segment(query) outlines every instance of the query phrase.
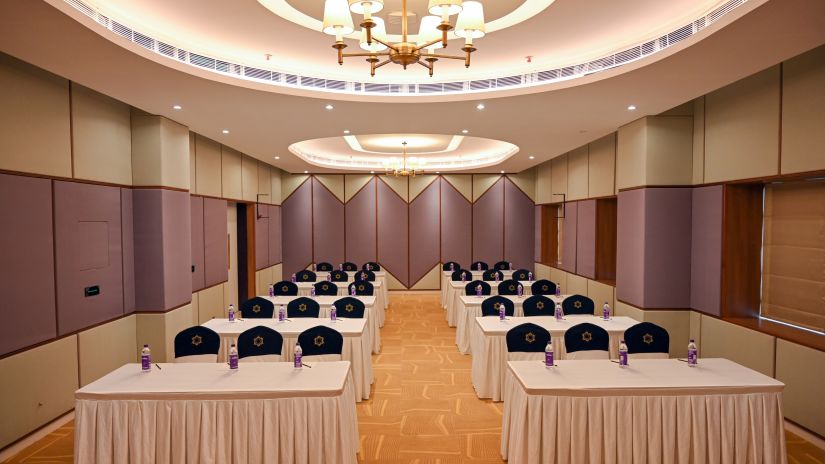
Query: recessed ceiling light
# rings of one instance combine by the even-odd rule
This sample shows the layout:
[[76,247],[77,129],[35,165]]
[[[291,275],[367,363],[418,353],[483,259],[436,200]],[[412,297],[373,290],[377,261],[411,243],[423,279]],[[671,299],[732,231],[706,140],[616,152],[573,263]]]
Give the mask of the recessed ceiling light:
[[350,130],[344,130],[343,133],[346,134],[350,134]]
[[309,172],[307,170],[306,169],[304,172],[305,174]]
[[280,158],[280,156],[275,156],[274,159],[279,160]]
[[439,174],[440,174],[440,171],[437,171],[434,173]]
[[506,172],[503,170],[501,170],[500,173],[503,174]]
[[534,158],[535,160],[535,156],[531,156],[533,155],[529,156],[529,159],[533,160]]
[[484,110],[485,108],[485,104],[483,103],[478,103],[476,107],[477,110]]
[[468,129],[464,129],[461,131],[463,134],[467,134],[469,131]]
[[325,107],[325,109],[329,110],[333,110],[334,108],[335,107],[331,104],[327,104]]
[[370,171],[371,174],[374,174],[376,172],[374,171]]
[[225,129],[223,130],[222,131],[223,134],[228,134],[229,132],[229,130]]
[[632,111],[636,110],[636,106],[634,105],[630,105],[626,108],[630,111]]
[[182,108],[182,106],[178,105],[174,105],[172,108],[175,110],[181,110]]

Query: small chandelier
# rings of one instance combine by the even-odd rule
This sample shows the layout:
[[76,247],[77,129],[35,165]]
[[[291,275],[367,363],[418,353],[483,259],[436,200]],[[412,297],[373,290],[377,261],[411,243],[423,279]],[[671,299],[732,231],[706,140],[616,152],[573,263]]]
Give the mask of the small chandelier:
[[413,177],[424,173],[423,168],[426,162],[422,159],[413,157],[408,160],[407,155],[407,143],[405,140],[402,144],[402,157],[401,161],[396,158],[384,161],[386,175],[392,175],[396,177]]
[[[406,69],[408,65],[418,64],[428,69],[429,76],[433,76],[434,64],[439,59],[450,59],[463,60],[466,68],[470,66],[470,54],[477,49],[473,47],[473,39],[484,37],[486,32],[483,7],[479,1],[445,0],[429,0],[428,11],[432,16],[426,16],[421,19],[417,43],[408,42],[407,0],[402,0],[402,42],[392,44],[387,41],[385,24],[381,18],[371,16],[383,8],[385,0],[326,0],[322,32],[335,36],[335,43],[331,46],[337,50],[339,66],[343,64],[344,57],[365,57],[370,66],[370,72],[373,77],[376,69],[389,63],[395,63]],[[366,52],[360,53],[343,53],[343,49],[347,47],[343,40],[343,36],[355,32],[351,12],[362,15],[360,46]],[[455,36],[465,38],[465,44],[461,49],[465,56],[446,55],[435,53],[436,48],[446,48],[448,32],[455,29]],[[451,26],[449,17],[458,14],[455,27]],[[383,62],[380,57],[387,57]]]

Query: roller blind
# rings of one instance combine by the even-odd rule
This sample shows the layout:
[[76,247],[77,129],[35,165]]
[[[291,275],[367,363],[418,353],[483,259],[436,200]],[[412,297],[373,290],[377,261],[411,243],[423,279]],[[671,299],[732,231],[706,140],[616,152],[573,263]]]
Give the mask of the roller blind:
[[825,330],[825,182],[821,181],[769,184],[765,189],[762,306],[762,316],[820,331]]

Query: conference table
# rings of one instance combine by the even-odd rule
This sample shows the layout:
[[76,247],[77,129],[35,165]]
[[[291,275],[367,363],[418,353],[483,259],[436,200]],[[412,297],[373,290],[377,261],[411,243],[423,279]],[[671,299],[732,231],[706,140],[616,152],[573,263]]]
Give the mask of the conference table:
[[[222,364],[227,361],[229,345],[233,343],[237,344],[237,338],[244,331],[257,326],[264,326],[275,330],[283,336],[283,344],[281,357],[283,361],[292,361],[294,357],[293,351],[299,335],[306,330],[319,325],[329,327],[341,333],[343,337],[342,359],[351,362],[356,400],[369,399],[373,375],[371,352],[371,344],[368,339],[366,319],[341,319],[333,322],[326,318],[293,318],[283,322],[273,319],[247,319],[230,322],[226,319],[212,319],[201,325],[218,333],[221,339],[218,357],[218,362]],[[313,368],[317,363],[311,363]]]
[[[456,326],[456,344],[459,350],[463,354],[470,354],[472,348],[471,343],[472,331],[474,328],[476,318],[482,316],[481,305],[483,301],[493,295],[478,296],[472,295],[457,295],[454,307]],[[520,317],[523,316],[523,301],[529,297],[529,294],[521,297],[513,295],[504,295],[503,297],[511,300],[514,304],[514,316]],[[554,303],[561,303],[567,295],[562,295],[558,297],[551,295],[546,296]],[[553,307],[549,309],[553,312]]]
[[[448,325],[451,327],[457,327],[457,308],[461,303],[460,298],[465,295],[466,291],[465,286],[472,281],[461,282],[463,281],[448,281],[447,300],[446,308]],[[536,281],[518,281],[523,287],[523,293],[526,297],[532,295],[531,285]],[[485,281],[491,286],[491,296],[498,295],[498,286],[501,282],[491,281]]]
[[726,359],[701,358],[696,368],[676,359],[635,359],[625,369],[610,360],[576,360],[560,362],[558,367],[546,368],[541,361],[509,361],[508,366],[501,440],[501,456],[512,463],[647,463],[741,462],[786,463],[786,455],[782,406],[783,383]]
[[[606,321],[600,317],[588,315],[567,315],[559,322],[553,317],[538,316],[528,317],[509,317],[501,322],[498,317],[475,317],[475,327],[472,333],[472,382],[478,398],[489,398],[495,401],[502,401],[508,360],[510,356],[507,349],[506,334],[512,328],[525,323],[533,323],[550,331],[555,360],[565,360],[568,356],[565,345],[564,335],[569,328],[581,323],[590,323],[605,329],[609,336],[609,356],[613,359],[618,358],[618,347],[625,330],[639,322],[625,316],[613,317]],[[544,355],[543,350],[535,357],[543,359]]]
[[[453,271],[442,271],[440,284],[441,294],[441,301],[442,307],[446,308],[448,300],[448,291],[449,285]],[[471,272],[472,276],[472,280],[482,280],[483,274],[484,271],[479,271],[475,270]],[[502,271],[505,280],[510,279],[515,271],[511,270]]]
[[[386,271],[380,270],[382,271],[372,271],[375,275],[375,282],[380,282],[380,285],[384,294],[385,301],[389,301],[388,296],[387,275]],[[330,273],[331,272],[325,271],[315,271],[318,280],[325,280]],[[356,274],[363,271],[346,271],[348,275],[348,282],[354,281]]]
[[[380,280],[376,279],[376,281],[372,282],[374,289],[374,295],[376,298],[374,305],[375,310],[379,327],[383,327],[385,320],[385,311],[389,300],[386,291],[386,285]],[[309,297],[314,284],[326,280],[319,277],[318,282],[296,282],[298,289],[298,296],[305,296]],[[348,285],[354,281],[351,280],[347,282],[330,282],[337,286],[338,295],[341,297],[349,295]]]
[[171,463],[194,462],[229,463],[262,463],[283,462],[296,463],[357,462],[359,438],[354,388],[349,361],[314,363],[312,368],[294,369],[291,363],[244,363],[234,372],[224,363],[164,363],[143,373],[139,363],[127,364],[76,391],[74,463]]

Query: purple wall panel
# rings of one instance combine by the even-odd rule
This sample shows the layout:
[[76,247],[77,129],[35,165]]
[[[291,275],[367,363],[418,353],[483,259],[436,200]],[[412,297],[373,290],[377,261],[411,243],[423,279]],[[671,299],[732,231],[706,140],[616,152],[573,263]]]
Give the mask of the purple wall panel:
[[439,183],[436,179],[426,189],[413,200],[409,207],[410,235],[409,239],[410,255],[410,285],[414,285],[435,266],[439,263],[439,248],[433,245],[439,243],[440,216],[439,211]]
[[691,263],[691,286],[690,307],[706,313],[719,316],[720,314],[722,245],[722,235],[723,225],[722,221],[723,189],[722,185],[692,189],[692,204]]
[[264,269],[270,266],[269,257],[269,205],[257,204],[256,209],[255,240],[256,270]]
[[576,268],[578,275],[590,278],[595,280],[596,258],[596,200],[586,200],[578,202],[577,221],[576,252]]
[[[58,335],[70,333],[119,316],[124,313],[123,296],[123,284],[121,219],[121,197],[119,188],[70,182],[54,181],[56,262],[58,321]],[[85,297],[84,288],[99,285],[100,295]]]
[[191,301],[191,230],[190,199],[188,192],[173,191],[163,189],[161,193],[162,215],[163,276],[164,280],[164,309],[168,310],[187,303]]
[[192,292],[205,288],[204,251],[204,197],[190,196],[191,233],[191,253],[193,270],[191,274],[192,280]]
[[285,278],[296,272],[306,268],[312,261],[313,252],[312,233],[312,196],[311,181],[306,181],[283,202],[281,210],[282,216],[282,240],[283,274]]
[[564,211],[564,218],[562,222],[562,233],[561,259],[560,269],[570,272],[575,273],[577,261],[576,255],[577,247],[577,238],[578,208],[579,202],[570,202],[565,204]]
[[124,313],[129,314],[135,311],[136,304],[135,299],[134,246],[133,204],[133,189],[123,188],[120,191],[121,195],[122,241],[123,289],[123,295]]
[[532,200],[526,195],[511,181],[504,178],[504,223],[505,227],[504,234],[504,258],[512,263],[517,270],[522,268],[532,270],[534,266],[535,240],[535,206]]
[[270,266],[280,264],[282,260],[281,227],[281,206],[275,205],[269,205],[269,237],[268,241],[269,251],[269,260]]
[[691,188],[687,188],[651,188],[646,196],[645,217],[645,250],[644,259],[645,279],[644,308],[690,308],[691,220]]
[[313,199],[312,211],[313,217],[313,247],[314,251],[313,262],[319,262],[341,263],[344,261],[345,233],[344,206],[337,197],[330,192],[322,183],[313,177],[312,179]]
[[228,280],[228,261],[227,200],[204,198],[203,203],[204,210],[203,219],[204,241],[204,281],[205,287],[210,287]]
[[163,249],[162,245],[163,229],[161,207],[161,191],[154,189],[138,189],[133,192],[133,206],[135,249],[135,268],[136,310],[141,311],[164,311]]
[[617,226],[617,275],[616,295],[617,299],[636,306],[644,306],[644,256],[645,206],[646,188],[619,192],[618,197]]
[[483,261],[492,264],[503,259],[504,252],[503,248],[504,232],[504,180],[502,177],[478,199],[473,206],[473,236],[472,240],[473,246],[473,252],[472,261]]
[[55,337],[57,333],[55,314],[54,271],[51,181],[46,179],[0,174],[0,221],[3,225],[0,229],[0,292],[3,300],[0,306],[0,317],[5,322],[0,325],[0,355],[8,353]]
[[361,264],[371,261],[376,261],[376,185],[377,181],[374,177],[357,193],[350,199],[345,208],[346,220],[346,260]]
[[408,263],[408,204],[382,181],[377,181],[377,207],[378,229],[377,242],[378,262],[390,273],[404,285],[409,286]]
[[535,262],[541,262],[541,248],[542,244],[541,239],[542,236],[541,231],[541,205],[535,205],[534,210],[534,231],[535,236],[534,259]]
[[472,228],[473,224],[472,213],[472,204],[447,181],[441,177],[441,262],[456,261],[463,267],[469,267],[472,261]]

